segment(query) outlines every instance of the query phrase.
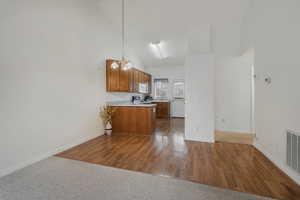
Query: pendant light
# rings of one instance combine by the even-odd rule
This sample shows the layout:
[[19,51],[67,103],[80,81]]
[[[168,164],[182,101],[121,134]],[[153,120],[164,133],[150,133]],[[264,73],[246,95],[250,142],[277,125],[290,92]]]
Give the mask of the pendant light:
[[115,61],[111,64],[111,68],[114,69],[118,69],[119,68],[119,64]]
[[122,70],[128,70],[132,68],[132,63],[129,61],[125,59],[125,0],[122,0],[122,59],[119,63],[115,62],[114,61],[111,65],[111,68],[116,69],[120,67],[121,67]]

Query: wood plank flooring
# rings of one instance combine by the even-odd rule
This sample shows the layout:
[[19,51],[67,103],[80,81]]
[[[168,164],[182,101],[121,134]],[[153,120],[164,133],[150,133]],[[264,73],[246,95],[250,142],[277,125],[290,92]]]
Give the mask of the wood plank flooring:
[[295,183],[262,154],[252,146],[243,144],[219,143],[214,144],[188,141],[184,141],[184,119],[162,119],[157,121],[157,127],[155,136],[102,136],[75,147],[56,156],[72,159],[124,169],[147,173],[156,175],[182,179],[223,188],[285,200],[300,200],[300,187]]
[[229,132],[221,131],[215,131],[215,141],[220,142],[238,143],[239,144],[248,144],[252,145],[254,140],[255,136],[254,134],[242,133]]

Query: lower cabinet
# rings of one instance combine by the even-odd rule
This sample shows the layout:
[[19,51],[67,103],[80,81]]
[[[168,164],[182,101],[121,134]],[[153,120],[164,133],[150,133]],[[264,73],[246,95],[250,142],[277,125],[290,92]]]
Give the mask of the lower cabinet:
[[152,102],[157,105],[156,108],[156,117],[159,118],[170,118],[170,102]]
[[116,110],[112,118],[112,135],[149,135],[154,133],[155,129],[156,121],[155,123],[156,117],[156,108],[154,107],[143,107],[127,106],[129,107],[123,106],[115,106]]

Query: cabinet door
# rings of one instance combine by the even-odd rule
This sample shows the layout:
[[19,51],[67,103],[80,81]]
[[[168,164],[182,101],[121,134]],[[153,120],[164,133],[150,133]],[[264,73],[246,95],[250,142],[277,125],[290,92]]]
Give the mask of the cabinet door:
[[155,102],[156,106],[156,117],[158,118],[162,117],[159,115],[161,115],[160,108],[161,110],[160,102]]
[[147,90],[147,76],[146,73],[145,73],[141,71],[139,73],[139,83],[145,85],[146,87],[146,88],[143,89],[142,93],[144,94],[148,93]]
[[140,92],[139,89],[140,84],[144,83],[143,82],[143,72],[139,71],[138,72],[137,88],[137,92]]
[[170,103],[168,102],[156,102],[157,105],[156,110],[156,114],[157,118],[169,118],[170,116]]
[[119,90],[119,84],[120,72],[119,68],[115,69],[111,68],[111,64],[115,61],[113,60],[107,60],[106,63],[106,88],[107,92],[118,92]]
[[129,70],[129,92],[135,92],[135,84],[134,73],[134,69],[133,68]]
[[145,76],[145,83],[147,88],[147,92],[145,93],[150,94],[151,92],[151,76],[150,75],[146,73]]
[[139,71],[139,81],[138,82],[140,83],[138,84],[143,83],[143,72]]
[[152,77],[149,73],[148,76],[148,94],[152,94]]
[[154,132],[156,127],[156,107],[152,108],[151,107],[151,111],[152,117],[151,115],[152,125],[152,132]]
[[169,118],[170,116],[170,103],[168,102],[161,102],[161,116],[164,118]]
[[130,70],[124,70],[120,69],[119,87],[119,91],[122,92],[130,92]]
[[144,78],[143,82],[144,80],[144,84],[147,84],[148,82],[148,77],[146,73],[145,72],[143,76]]
[[135,133],[136,131],[136,114],[135,107],[114,107],[116,110],[112,118],[112,123],[113,135],[130,135]]
[[135,69],[134,70],[134,92],[136,92],[137,93],[139,89],[139,71]]
[[152,133],[153,131],[152,125],[153,125],[152,117],[153,115],[152,108],[144,107],[136,107],[136,118],[137,116],[136,125],[136,129],[139,130],[135,133],[138,135],[148,135]]

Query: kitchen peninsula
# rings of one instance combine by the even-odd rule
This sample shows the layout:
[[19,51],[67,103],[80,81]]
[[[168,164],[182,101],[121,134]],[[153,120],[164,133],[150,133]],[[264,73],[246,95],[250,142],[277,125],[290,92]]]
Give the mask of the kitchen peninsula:
[[146,104],[142,103],[134,104],[130,102],[111,102],[106,105],[111,106],[116,109],[113,115],[112,120],[112,128],[113,126],[112,134],[113,136],[120,135],[149,135],[153,134],[155,129],[156,115],[156,104]]

